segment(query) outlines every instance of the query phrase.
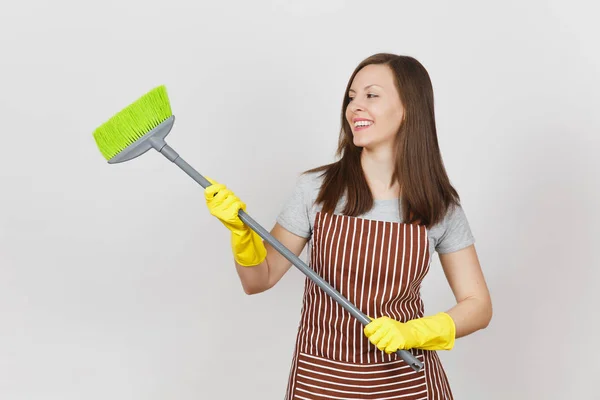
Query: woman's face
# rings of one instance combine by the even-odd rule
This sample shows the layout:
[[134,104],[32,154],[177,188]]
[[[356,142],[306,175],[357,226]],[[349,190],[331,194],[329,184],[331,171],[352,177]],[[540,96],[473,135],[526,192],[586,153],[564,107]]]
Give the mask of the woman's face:
[[391,69],[385,65],[372,64],[366,66],[357,73],[351,85],[348,95],[350,99],[345,115],[353,134],[353,141],[356,146],[372,149],[383,146],[392,146],[403,118],[404,111]]

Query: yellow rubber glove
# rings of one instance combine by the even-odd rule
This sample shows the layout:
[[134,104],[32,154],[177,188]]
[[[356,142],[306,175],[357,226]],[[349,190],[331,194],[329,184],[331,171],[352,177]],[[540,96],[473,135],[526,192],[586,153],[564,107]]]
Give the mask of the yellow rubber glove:
[[246,205],[230,190],[224,185],[218,183],[207,177],[206,179],[213,184],[205,188],[205,195],[206,203],[211,214],[219,219],[231,232],[231,244],[235,261],[242,266],[249,267],[258,265],[262,263],[266,257],[267,250],[264,245],[262,238],[239,218],[238,213],[240,209],[246,210]]
[[365,326],[364,331],[370,342],[379,349],[389,354],[398,350],[416,348],[427,350],[451,350],[455,342],[456,329],[453,319],[446,313],[442,312],[435,315],[411,320],[404,323],[397,321],[386,316],[375,319],[371,318],[373,321]]

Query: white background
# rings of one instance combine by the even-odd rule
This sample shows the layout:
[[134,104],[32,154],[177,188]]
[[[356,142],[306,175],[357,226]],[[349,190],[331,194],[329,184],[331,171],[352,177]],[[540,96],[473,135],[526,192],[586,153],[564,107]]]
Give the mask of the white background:
[[[477,240],[477,249],[493,298],[495,315],[488,329],[459,340],[454,351],[441,353],[456,399],[598,399],[598,341],[600,202],[598,183],[600,139],[598,29],[595,6],[577,1],[432,2],[382,1],[114,1],[37,0],[4,3],[0,12],[2,148],[0,163],[0,400],[140,399],[281,399],[284,395],[299,316],[304,276],[294,267],[274,289],[257,296],[244,295],[231,260],[228,231],[207,212],[201,187],[154,150],[128,164],[108,165],[97,150],[91,133],[98,125],[156,85],[166,84],[177,120],[168,142],[198,171],[227,185],[248,204],[248,213],[269,229],[301,170],[333,161],[343,92],[353,68],[366,56],[382,51],[414,56],[427,67],[434,85],[439,137],[447,169],[457,189]],[[427,314],[450,308],[454,302],[436,256],[423,290]]]

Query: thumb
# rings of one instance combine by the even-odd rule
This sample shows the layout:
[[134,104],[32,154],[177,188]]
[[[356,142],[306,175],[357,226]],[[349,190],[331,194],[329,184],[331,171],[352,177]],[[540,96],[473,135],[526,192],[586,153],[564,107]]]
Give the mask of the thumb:
[[369,316],[367,317],[372,321],[366,325],[363,330],[367,337],[371,336],[374,332],[378,330],[378,329],[381,325],[381,320],[377,320]]

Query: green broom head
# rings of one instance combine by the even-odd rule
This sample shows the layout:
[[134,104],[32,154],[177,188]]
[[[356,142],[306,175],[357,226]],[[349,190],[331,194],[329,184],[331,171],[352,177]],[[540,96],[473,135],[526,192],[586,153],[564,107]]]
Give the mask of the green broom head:
[[122,151],[163,122],[172,116],[172,112],[166,88],[163,84],[155,88],[150,91],[112,117],[94,131],[93,136],[100,151],[105,159],[109,160]]

